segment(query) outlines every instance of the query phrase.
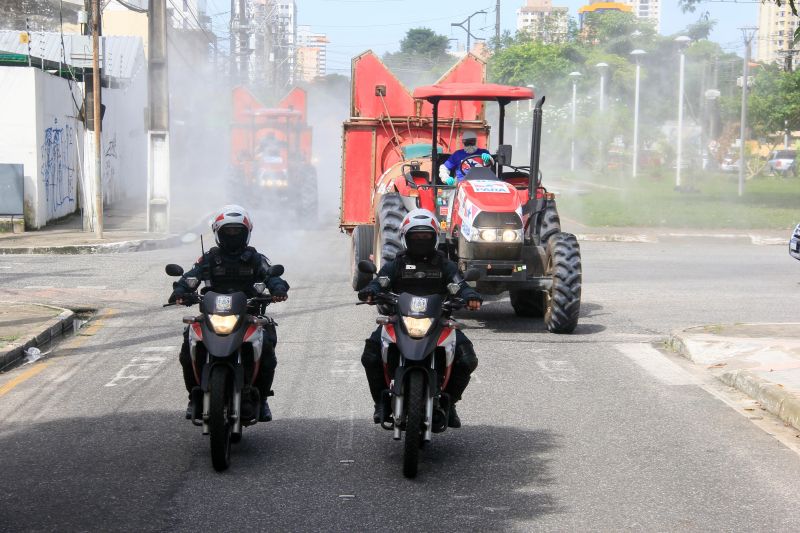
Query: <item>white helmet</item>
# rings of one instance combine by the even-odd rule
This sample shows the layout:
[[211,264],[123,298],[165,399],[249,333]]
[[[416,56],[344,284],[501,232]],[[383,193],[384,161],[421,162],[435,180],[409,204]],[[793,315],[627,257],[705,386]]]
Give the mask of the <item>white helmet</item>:
[[[427,210],[423,209],[415,209],[408,213],[403,220],[401,224],[400,233],[403,244],[406,249],[408,254],[414,256],[424,256],[435,250],[438,239],[439,224],[434,214]],[[409,234],[416,234],[420,236],[429,235],[425,242],[420,242],[416,239],[410,239]]]
[[[211,226],[215,236],[215,240],[218,246],[226,251],[235,252],[241,248],[243,250],[249,243],[250,237],[253,227],[250,216],[246,209],[238,205],[225,205],[214,219]],[[230,241],[227,231],[220,231],[227,227],[230,230],[234,230]],[[244,229],[237,234],[236,229]]]

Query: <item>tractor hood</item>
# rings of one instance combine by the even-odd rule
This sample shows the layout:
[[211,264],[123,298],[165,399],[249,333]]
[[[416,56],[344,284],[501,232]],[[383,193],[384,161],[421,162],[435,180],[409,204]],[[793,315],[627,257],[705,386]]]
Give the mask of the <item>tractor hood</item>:
[[500,212],[516,212],[521,215],[521,200],[515,187],[503,181],[497,180],[464,180],[459,187],[460,205],[472,205],[477,211]]

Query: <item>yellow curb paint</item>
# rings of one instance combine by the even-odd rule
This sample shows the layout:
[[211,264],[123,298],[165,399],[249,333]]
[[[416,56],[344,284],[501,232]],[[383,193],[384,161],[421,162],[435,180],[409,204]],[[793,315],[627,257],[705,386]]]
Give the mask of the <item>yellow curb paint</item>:
[[76,348],[81,346],[90,339],[88,338],[93,336],[103,327],[105,320],[116,314],[117,310],[115,309],[107,309],[96,319],[90,322],[87,326],[82,329],[68,342],[67,347],[72,348]]
[[23,372],[6,383],[0,386],[0,398],[12,390],[18,385],[35,376],[50,366],[50,362],[42,362]]

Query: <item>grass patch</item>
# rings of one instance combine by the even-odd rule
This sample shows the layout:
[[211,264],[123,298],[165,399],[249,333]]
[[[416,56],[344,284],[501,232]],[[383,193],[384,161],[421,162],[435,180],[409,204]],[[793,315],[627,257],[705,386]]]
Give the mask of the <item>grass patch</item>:
[[574,177],[583,183],[584,194],[565,191],[558,203],[559,213],[589,226],[696,228],[719,229],[792,229],[800,220],[800,178],[759,177],[746,181],[743,197],[738,196],[738,175],[715,173],[686,176],[683,181],[686,191],[676,191],[674,185],[674,173],[651,172],[636,179],[618,174],[589,177]]
[[5,343],[10,343],[18,339],[20,337],[17,335],[8,335],[4,336],[0,336],[0,344]]

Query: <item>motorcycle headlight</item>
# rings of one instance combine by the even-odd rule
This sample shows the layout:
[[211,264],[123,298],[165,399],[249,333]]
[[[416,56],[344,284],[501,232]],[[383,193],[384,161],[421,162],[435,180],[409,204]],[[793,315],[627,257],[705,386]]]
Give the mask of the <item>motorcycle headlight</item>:
[[234,315],[224,315],[210,314],[208,317],[212,328],[216,334],[223,335],[230,334],[234,329],[238,321],[238,316]]
[[425,336],[430,329],[433,322],[431,318],[416,318],[404,316],[402,318],[406,330],[411,338],[421,338]]

